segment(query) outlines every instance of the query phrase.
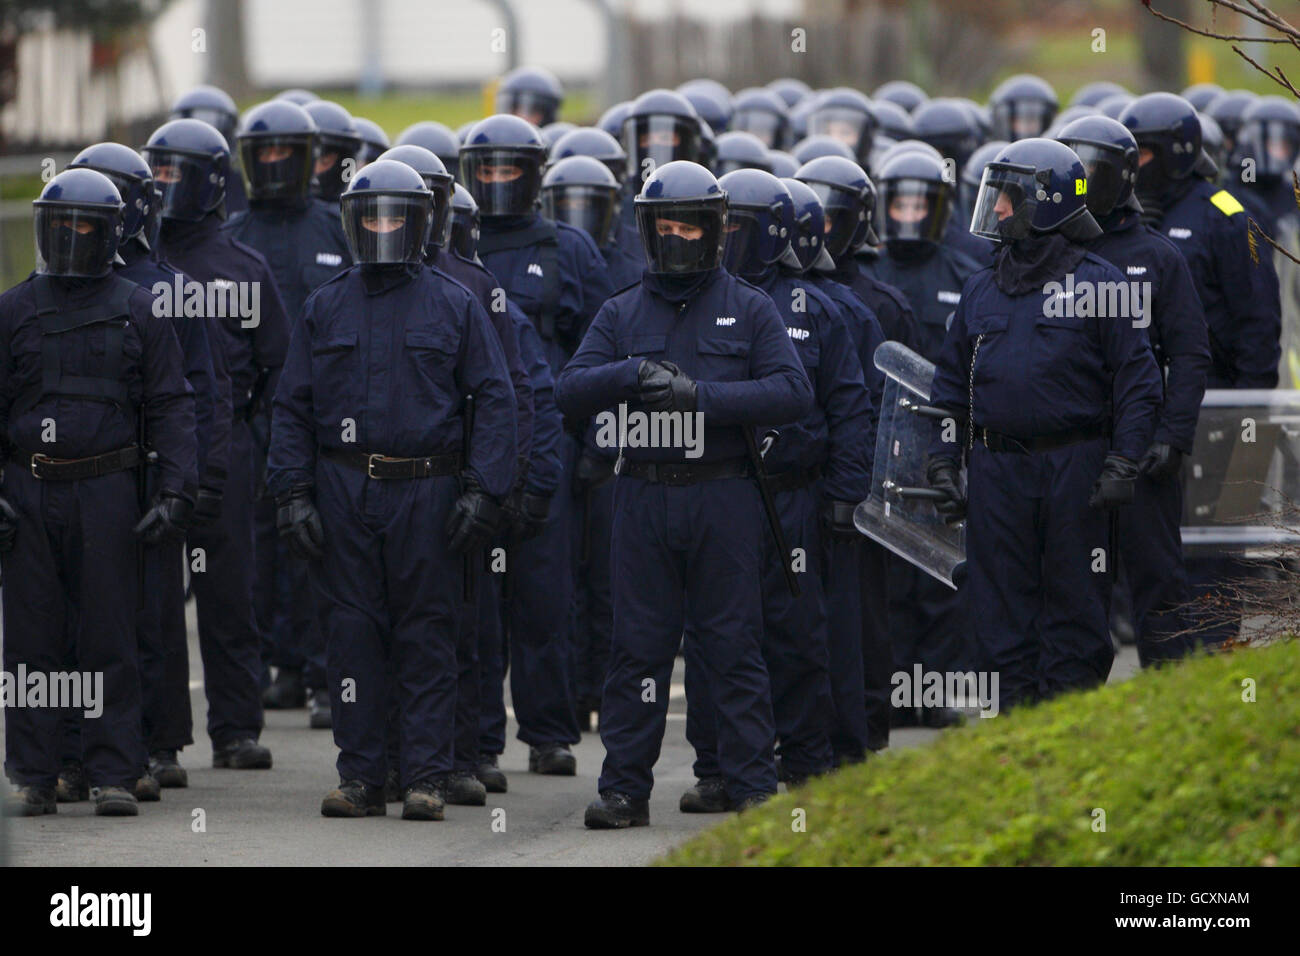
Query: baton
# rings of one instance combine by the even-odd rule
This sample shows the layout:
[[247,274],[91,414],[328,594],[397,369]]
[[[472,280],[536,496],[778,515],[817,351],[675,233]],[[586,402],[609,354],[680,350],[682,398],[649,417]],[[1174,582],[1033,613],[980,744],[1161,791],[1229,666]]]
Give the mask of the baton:
[[[797,599],[800,595],[800,588],[794,572],[790,565],[790,557],[771,491],[768,485],[762,456],[759,451],[752,428],[742,425],[742,429],[751,463],[755,470],[757,482],[764,509],[780,555],[780,561],[791,595]],[[770,448],[775,435],[765,436],[765,449]]]

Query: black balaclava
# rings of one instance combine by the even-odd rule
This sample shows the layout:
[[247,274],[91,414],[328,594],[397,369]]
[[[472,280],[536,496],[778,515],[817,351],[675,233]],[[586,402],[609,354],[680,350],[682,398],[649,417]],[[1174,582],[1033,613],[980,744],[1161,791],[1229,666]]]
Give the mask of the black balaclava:
[[1075,269],[1087,254],[1087,249],[1056,232],[1044,235],[1035,234],[1003,244],[996,254],[994,269],[995,283],[1004,294],[1015,296],[1041,291],[1048,282],[1059,281]]

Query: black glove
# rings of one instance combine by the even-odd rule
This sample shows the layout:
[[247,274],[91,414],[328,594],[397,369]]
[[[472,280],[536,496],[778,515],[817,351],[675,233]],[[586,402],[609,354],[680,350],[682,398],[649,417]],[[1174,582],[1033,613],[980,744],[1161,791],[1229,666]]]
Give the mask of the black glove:
[[1094,485],[1088,504],[1093,508],[1110,509],[1132,502],[1134,495],[1134,482],[1139,473],[1137,464],[1127,458],[1111,452],[1106,456],[1102,471]]
[[294,555],[304,560],[319,560],[323,555],[324,533],[320,516],[311,498],[311,485],[294,485],[289,491],[277,498],[277,530]]
[[196,501],[192,517],[193,526],[202,526],[214,523],[219,517],[222,509],[223,495],[222,491],[201,485],[198,490]]
[[673,363],[644,360],[638,368],[638,385],[641,403],[649,411],[694,411],[696,407],[697,384]]
[[495,500],[483,491],[476,481],[471,478],[463,478],[462,483],[464,490],[452,507],[445,529],[449,539],[449,550],[453,553],[472,553],[484,547],[496,531],[501,518],[501,508]]
[[944,516],[949,523],[955,523],[965,518],[967,502],[961,488],[959,467],[955,459],[945,456],[931,459],[928,464],[926,474],[929,486],[947,494],[947,500],[935,502],[935,510]]
[[587,492],[602,485],[614,476],[614,461],[607,459],[584,450],[580,456],[574,470],[571,487],[575,496],[581,496]]
[[164,491],[157,496],[153,505],[133,529],[146,545],[156,545],[166,541],[175,541],[183,539],[190,525],[194,506],[189,500],[174,492]]
[[1183,460],[1183,453],[1165,442],[1153,442],[1138,464],[1138,468],[1141,473],[1155,480],[1163,480],[1178,474]]
[[0,553],[10,552],[14,546],[18,525],[18,517],[16,512],[4,498],[0,496]]
[[862,540],[862,536],[858,531],[853,521],[854,503],[836,500],[828,500],[823,504],[822,517],[823,526],[830,538],[837,541],[850,542]]
[[552,495],[520,491],[512,496],[507,508],[512,535],[521,540],[529,540],[541,534],[545,527],[552,499]]

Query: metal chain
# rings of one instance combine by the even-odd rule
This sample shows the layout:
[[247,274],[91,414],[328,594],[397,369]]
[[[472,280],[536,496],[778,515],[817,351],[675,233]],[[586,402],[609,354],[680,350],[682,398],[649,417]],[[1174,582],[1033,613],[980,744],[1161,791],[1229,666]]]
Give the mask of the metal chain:
[[975,426],[974,421],[974,376],[977,357],[985,333],[980,333],[976,339],[970,364],[968,394],[968,436],[967,451],[972,452]]

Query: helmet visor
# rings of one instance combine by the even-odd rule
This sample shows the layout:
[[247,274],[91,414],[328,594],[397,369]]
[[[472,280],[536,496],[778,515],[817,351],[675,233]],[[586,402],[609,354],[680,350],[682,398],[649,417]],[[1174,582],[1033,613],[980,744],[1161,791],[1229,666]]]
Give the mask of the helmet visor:
[[176,116],[197,119],[217,129],[229,143],[233,137],[237,120],[228,113],[210,108],[199,107],[179,111]]
[[572,225],[584,230],[602,248],[608,244],[614,220],[616,190],[597,186],[573,185],[559,185],[544,188],[542,192],[542,213],[547,218]]
[[241,138],[238,143],[241,160],[241,171],[249,198],[256,201],[299,200],[307,197],[313,174],[313,151],[310,137],[293,136],[289,137],[269,137]]
[[472,260],[476,259],[479,234],[479,216],[477,212],[454,210],[450,218],[449,225],[448,246],[451,251],[465,259]]
[[1027,236],[1037,204],[1036,198],[1039,187],[1032,170],[991,164],[985,168],[972,216],[970,231],[974,235],[997,242],[1004,242]]
[[41,204],[34,207],[34,219],[37,256],[37,272],[53,276],[96,277],[104,275],[109,271],[118,246],[121,215],[117,210],[106,208],[92,208]]
[[691,202],[639,202],[634,205],[637,224],[646,253],[648,271],[652,273],[682,274],[708,271],[720,265],[728,215],[724,199],[718,198]]
[[822,205],[825,219],[825,247],[832,256],[838,258],[861,243],[865,237],[867,222],[867,211],[861,199],[845,190],[826,183],[810,182],[809,186],[813,189]]
[[674,115],[651,115],[631,118],[624,125],[624,146],[628,157],[627,176],[639,188],[654,172],[658,167],[677,160],[698,161],[700,149],[700,134],[698,126],[694,121]]
[[559,103],[555,97],[532,90],[522,90],[506,91],[499,91],[496,98],[496,112],[512,114],[521,117],[538,128],[548,125],[556,120]]
[[217,205],[211,198],[220,194],[216,181],[217,174],[208,160],[180,153],[146,149],[147,157],[153,170],[155,183],[162,195],[161,213],[164,218],[193,221],[200,220]]
[[784,118],[768,110],[756,109],[738,111],[733,117],[728,127],[731,130],[748,132],[757,137],[766,147],[771,148],[777,145],[784,125]]
[[815,111],[808,117],[808,135],[827,135],[842,142],[858,155],[862,155],[859,145],[865,145],[864,139],[871,135],[871,120],[864,112],[845,107],[827,107]]
[[323,134],[319,138],[314,167],[315,181],[313,187],[314,194],[329,201],[338,200],[357,168],[356,156],[360,149],[360,140]]
[[764,230],[757,214],[752,210],[732,206],[729,210],[728,222],[725,228],[725,241],[722,265],[725,269],[735,275],[756,274],[763,271],[766,264],[762,253]]
[[1012,141],[1028,138],[1040,137],[1049,126],[1056,110],[1048,103],[1037,100],[1009,100],[997,104],[994,108],[994,124],[998,134],[996,138]]
[[537,200],[541,181],[540,152],[536,150],[523,150],[507,148],[476,148],[461,152],[462,182],[475,198],[482,216],[501,216],[526,215],[532,211]]
[[1239,138],[1242,154],[1255,158],[1258,175],[1273,177],[1289,175],[1300,153],[1300,126],[1280,121],[1254,121],[1243,126]]
[[1087,181],[1087,208],[1096,218],[1107,215],[1125,200],[1132,187],[1132,182],[1124,154],[1118,150],[1084,142],[1064,141],[1077,154],[1084,165]]
[[413,263],[422,261],[425,245],[432,223],[432,196],[416,194],[390,194],[361,192],[344,195],[341,202],[344,231],[355,262],[367,264]]
[[155,201],[155,195],[152,180],[142,180],[109,170],[99,169],[116,187],[124,203],[122,241],[142,233]]
[[922,179],[897,179],[885,181],[881,187],[881,201],[877,209],[878,231],[885,241],[914,242],[918,241],[939,242],[944,234],[951,212],[951,192],[944,184]]

